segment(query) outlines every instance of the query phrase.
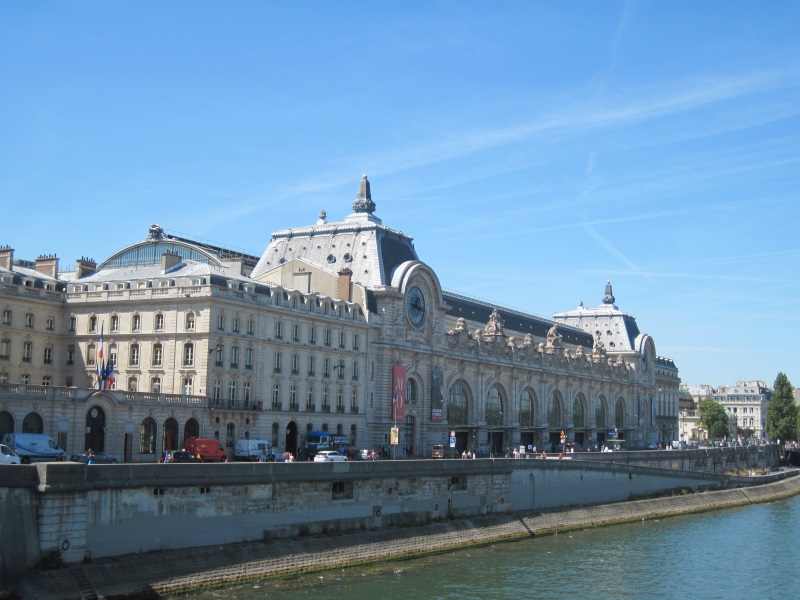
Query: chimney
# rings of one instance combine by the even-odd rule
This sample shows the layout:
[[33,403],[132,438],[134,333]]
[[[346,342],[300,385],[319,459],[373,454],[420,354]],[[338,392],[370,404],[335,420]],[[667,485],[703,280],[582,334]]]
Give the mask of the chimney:
[[57,279],[58,275],[58,271],[59,259],[54,255],[47,255],[49,256],[42,255],[37,258],[35,262],[35,269],[36,271],[54,279]]
[[14,249],[9,246],[0,247],[0,267],[7,270],[11,270],[13,262]]
[[182,259],[181,259],[180,255],[174,253],[166,252],[162,255],[162,273],[167,273],[171,269],[177,265],[181,263]]
[[92,259],[82,257],[76,261],[76,280],[81,278],[95,273],[96,269],[96,262]]
[[337,286],[338,297],[349,302],[351,301],[351,284],[352,272],[348,267],[338,272],[338,288]]

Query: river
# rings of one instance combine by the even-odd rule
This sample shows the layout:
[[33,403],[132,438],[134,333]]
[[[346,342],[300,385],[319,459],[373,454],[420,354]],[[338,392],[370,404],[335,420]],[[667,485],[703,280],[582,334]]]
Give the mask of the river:
[[408,560],[259,582],[186,596],[196,600],[280,598],[284,600],[319,598],[327,600],[456,599],[557,599],[678,598],[783,600],[800,595],[800,495],[784,500],[750,506],[580,531]]

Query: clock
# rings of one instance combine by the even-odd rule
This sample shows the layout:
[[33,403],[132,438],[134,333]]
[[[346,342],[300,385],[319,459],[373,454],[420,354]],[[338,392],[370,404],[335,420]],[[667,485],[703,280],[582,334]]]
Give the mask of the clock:
[[649,364],[648,363],[648,354],[646,350],[645,350],[642,355],[642,371],[643,373],[647,373]]
[[419,327],[423,322],[425,315],[425,299],[423,294],[419,287],[411,286],[406,295],[405,303],[407,316],[412,325]]

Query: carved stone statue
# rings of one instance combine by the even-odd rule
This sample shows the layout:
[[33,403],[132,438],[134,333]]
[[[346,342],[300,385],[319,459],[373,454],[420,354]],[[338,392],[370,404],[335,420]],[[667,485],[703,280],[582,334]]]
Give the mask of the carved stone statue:
[[549,330],[547,334],[546,348],[556,348],[561,347],[561,343],[562,337],[560,333],[558,333],[557,326],[555,323]]
[[490,315],[489,320],[484,329],[484,335],[488,337],[504,336],[504,333],[502,320],[496,308],[495,308]]

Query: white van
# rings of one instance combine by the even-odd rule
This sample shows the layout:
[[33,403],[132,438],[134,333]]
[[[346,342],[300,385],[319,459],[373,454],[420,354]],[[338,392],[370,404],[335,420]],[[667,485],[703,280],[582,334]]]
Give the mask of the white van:
[[276,460],[271,445],[267,440],[247,439],[240,439],[236,442],[234,454],[235,459],[239,461],[260,461],[262,457],[262,453],[266,456],[266,460],[271,462]]
[[57,445],[50,436],[43,434],[15,433],[17,434],[7,434],[3,439],[3,443],[14,449],[22,464],[29,464],[35,461],[62,461],[66,460],[66,453],[61,449]]

